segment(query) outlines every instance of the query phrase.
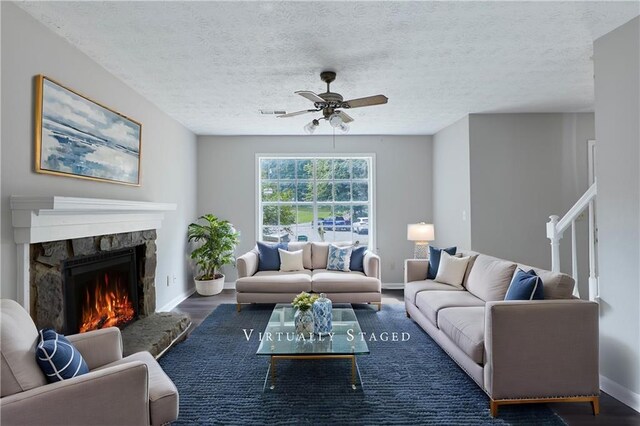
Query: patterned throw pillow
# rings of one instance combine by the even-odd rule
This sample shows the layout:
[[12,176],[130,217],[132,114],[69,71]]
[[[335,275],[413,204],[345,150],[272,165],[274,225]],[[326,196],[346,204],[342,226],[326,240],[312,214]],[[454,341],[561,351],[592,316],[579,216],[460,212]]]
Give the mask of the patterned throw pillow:
[[352,250],[352,246],[340,248],[330,243],[329,247],[327,267],[327,270],[343,271],[348,272],[350,271],[349,267]]
[[38,345],[36,351],[36,360],[46,377],[48,382],[56,382],[82,375],[89,372],[88,366],[77,349],[71,344],[65,336],[57,333],[50,329],[40,330],[40,336]]

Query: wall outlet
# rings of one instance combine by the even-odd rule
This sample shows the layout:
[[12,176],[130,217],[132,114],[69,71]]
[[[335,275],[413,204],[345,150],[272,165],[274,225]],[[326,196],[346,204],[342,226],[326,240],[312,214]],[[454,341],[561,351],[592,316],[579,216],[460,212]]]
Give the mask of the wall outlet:
[[176,284],[177,282],[177,276],[175,275],[173,275],[173,284]]
[[462,221],[466,221],[467,219],[467,214],[466,210],[463,210],[462,213]]

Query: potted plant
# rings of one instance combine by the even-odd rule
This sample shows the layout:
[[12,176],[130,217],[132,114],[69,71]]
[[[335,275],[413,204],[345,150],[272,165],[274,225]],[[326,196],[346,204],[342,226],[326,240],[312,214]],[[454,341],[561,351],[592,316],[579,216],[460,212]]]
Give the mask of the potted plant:
[[200,295],[209,296],[220,293],[223,289],[225,276],[219,271],[225,264],[234,264],[234,249],[239,241],[239,235],[228,221],[219,219],[210,213],[202,216],[188,226],[188,241],[201,244],[191,252],[191,257],[195,262],[200,272],[194,279],[197,291]]

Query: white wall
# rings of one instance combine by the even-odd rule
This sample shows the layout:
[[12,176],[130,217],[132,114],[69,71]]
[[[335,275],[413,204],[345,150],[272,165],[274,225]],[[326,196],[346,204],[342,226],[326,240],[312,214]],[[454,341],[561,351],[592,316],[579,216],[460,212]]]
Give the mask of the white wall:
[[[188,291],[192,284],[185,253],[186,245],[185,238],[187,224],[196,217],[196,138],[193,134],[64,40],[50,31],[12,3],[2,2],[2,78],[1,203],[2,216],[1,231],[2,250],[1,267],[1,293],[3,298],[16,298],[16,249],[13,240],[9,202],[10,195],[55,195],[135,200],[178,203],[177,211],[167,213],[162,228],[158,233],[158,262],[156,274],[157,304],[159,308]],[[33,77],[38,74],[44,74],[141,122],[143,139],[142,144],[141,187],[132,187],[33,173],[33,138],[34,82]],[[166,278],[176,275],[176,282],[167,287]]]
[[640,411],[640,188],[640,26],[640,17],[635,19],[598,39],[594,44],[596,135],[598,147],[597,163],[600,291],[601,300],[600,335],[600,364],[603,389]]
[[[382,259],[382,283],[403,283],[403,260],[413,256],[413,244],[406,240],[406,224],[422,221],[431,221],[432,192],[432,149],[430,136],[407,137],[403,136],[341,136],[336,136],[335,150],[330,136],[305,136],[223,137],[207,136],[198,138],[198,213],[203,214],[209,212],[231,221],[242,234],[237,254],[247,252],[255,245],[256,233],[256,186],[255,153],[314,153],[318,154],[363,153],[376,153],[376,191],[375,195],[377,231],[376,238],[377,251]],[[235,271],[226,268],[227,280],[232,282],[236,277]]]
[[465,117],[434,135],[433,140],[433,210],[435,233],[435,245],[441,247],[456,246],[461,249],[471,249],[471,211],[469,137],[469,115]]

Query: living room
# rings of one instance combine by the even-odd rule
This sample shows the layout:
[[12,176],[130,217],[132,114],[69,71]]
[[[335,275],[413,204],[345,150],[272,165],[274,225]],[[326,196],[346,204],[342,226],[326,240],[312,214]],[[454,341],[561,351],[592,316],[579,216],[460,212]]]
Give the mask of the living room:
[[[467,423],[636,424],[640,415],[640,284],[639,67],[640,2],[374,2],[151,2],[2,2],[1,279],[1,298],[18,301],[38,324],[38,314],[47,304],[62,309],[54,297],[35,300],[33,276],[40,274],[45,284],[62,286],[56,267],[38,259],[34,244],[91,237],[99,247],[122,245],[122,240],[100,236],[132,233],[146,249],[144,313],[187,312],[190,305],[203,311],[190,315],[194,323],[210,324],[214,338],[227,345],[204,361],[185,354],[180,368],[177,355],[190,352],[205,328],[190,326],[187,337],[157,359],[179,392],[179,423],[373,423],[373,418],[357,417],[344,407],[364,406],[383,423]],[[546,270],[559,270],[575,278],[580,299],[597,305],[597,371],[602,405],[596,417],[587,403],[504,405],[492,419],[489,403],[492,396],[452,360],[405,311],[406,261],[417,257],[406,226],[423,222],[434,225],[429,247],[457,247],[462,254],[471,251]],[[207,213],[229,221],[240,234],[234,258],[253,251],[257,241],[362,244],[376,257],[381,300],[350,300],[363,331],[412,332],[408,342],[368,342],[370,355],[360,356],[357,389],[329,380],[345,368],[283,361],[275,390],[263,389],[268,365],[256,355],[257,340],[245,339],[242,329],[263,331],[274,303],[243,304],[237,313],[239,268],[226,264],[224,292],[206,298],[195,293],[192,245],[187,238],[188,226]],[[139,126],[137,175],[123,185],[121,179],[77,179],[78,172],[45,170],[37,143],[38,97],[48,87],[73,92]],[[336,128],[309,97],[326,91],[349,100],[382,94],[385,100],[366,108],[347,106]],[[299,180],[305,164],[314,164],[305,182],[319,179],[321,164],[330,164],[336,175],[301,196],[299,182],[292,199],[270,200],[290,183],[278,168],[293,163]],[[587,202],[562,234],[548,234],[549,216],[566,214],[598,181],[592,230]],[[432,388],[419,363],[424,341],[439,356],[432,366],[443,373]],[[312,417],[279,417],[279,403],[302,411],[308,398]],[[396,402],[411,398],[411,392],[421,392],[437,404]],[[218,376],[235,364],[247,367],[242,377]],[[338,187],[350,181],[349,202],[339,200]],[[319,198],[320,185],[333,185],[331,200]],[[338,164],[348,164],[349,178],[337,179]],[[236,333],[234,338],[214,334],[227,326]],[[291,207],[298,213],[292,222],[281,219]],[[77,256],[81,243],[62,244]],[[320,77],[324,71],[336,72],[329,84]],[[43,257],[68,259],[53,249]],[[354,230],[357,220],[366,224],[366,233]],[[277,116],[308,109],[313,112],[287,117]],[[271,159],[277,162],[275,175],[268,174]],[[234,397],[250,401],[234,409]],[[376,329],[375,321],[388,323],[388,328]],[[382,304],[381,311],[360,302]],[[324,416],[341,403],[333,418]],[[389,406],[388,412],[377,412],[375,406]],[[455,389],[441,383],[455,380]],[[351,221],[341,229],[338,220]]]

